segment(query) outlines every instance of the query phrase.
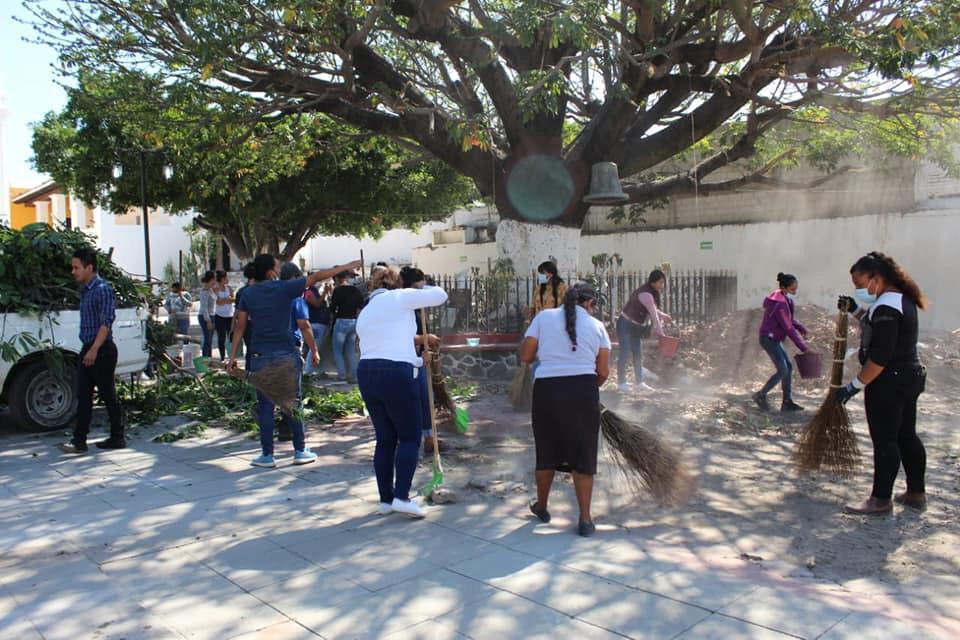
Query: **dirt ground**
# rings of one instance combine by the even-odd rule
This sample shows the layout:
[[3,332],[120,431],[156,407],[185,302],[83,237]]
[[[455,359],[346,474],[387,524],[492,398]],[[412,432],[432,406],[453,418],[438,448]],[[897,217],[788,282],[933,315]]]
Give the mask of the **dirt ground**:
[[[643,530],[650,537],[728,553],[759,562],[783,564],[786,570],[842,583],[867,577],[893,584],[908,583],[928,575],[956,575],[960,570],[960,438],[956,425],[960,402],[960,338],[952,334],[926,340],[922,347],[929,374],[928,391],[921,397],[918,429],[927,449],[927,488],[930,504],[923,513],[897,506],[892,514],[875,518],[843,514],[843,505],[868,496],[872,477],[872,448],[868,437],[861,396],[849,404],[863,458],[858,475],[846,480],[826,474],[800,476],[790,462],[798,435],[826,393],[827,379],[795,383],[795,399],[808,409],[800,415],[761,414],[749,397],[772,372],[772,365],[756,343],[757,314],[739,313],[697,331],[685,331],[682,352],[675,361],[664,361],[652,353],[645,363],[659,377],[654,395],[620,394],[611,380],[602,390],[602,401],[680,447],[698,488],[688,503],[669,509],[629,495],[617,471],[602,457],[595,493],[595,518],[599,523]],[[505,386],[486,385],[469,405],[474,423],[468,436],[446,435],[454,450],[444,456],[447,485],[455,490],[459,501],[497,500],[515,494],[533,495],[533,451],[529,415],[510,409]],[[824,352],[832,337],[835,314],[806,307],[799,314],[811,330],[814,348]],[[550,509],[576,522],[572,489],[564,475]],[[855,357],[848,360],[847,379],[855,370]],[[856,329],[850,329],[851,347],[859,342]],[[778,390],[771,393],[771,405],[779,404]],[[425,477],[429,465],[424,461],[420,477]],[[902,472],[896,490],[904,488]]]

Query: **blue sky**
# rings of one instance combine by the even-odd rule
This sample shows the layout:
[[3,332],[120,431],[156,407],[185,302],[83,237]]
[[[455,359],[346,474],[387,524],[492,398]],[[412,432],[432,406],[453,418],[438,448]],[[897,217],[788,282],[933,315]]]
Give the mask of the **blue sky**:
[[64,91],[57,83],[58,76],[52,65],[56,62],[55,52],[49,47],[23,41],[24,37],[32,37],[32,27],[14,21],[13,16],[23,19],[29,16],[18,0],[0,0],[0,81],[0,93],[5,94],[8,113],[5,123],[3,156],[8,181],[11,186],[33,187],[45,178],[33,169],[29,161],[32,154],[30,123],[40,120],[46,112],[60,110],[67,100]]

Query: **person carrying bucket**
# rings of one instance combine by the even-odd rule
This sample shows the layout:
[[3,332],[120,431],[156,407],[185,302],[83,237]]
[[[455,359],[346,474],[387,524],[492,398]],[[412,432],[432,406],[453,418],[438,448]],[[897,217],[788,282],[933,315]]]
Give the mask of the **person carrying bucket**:
[[794,300],[798,289],[798,280],[793,274],[777,273],[779,287],[765,298],[763,304],[764,313],[759,332],[759,342],[774,364],[776,371],[762,388],[752,396],[754,401],[762,411],[770,411],[767,395],[779,382],[782,388],[782,397],[781,412],[794,412],[804,410],[792,400],[792,382],[793,366],[783,345],[784,340],[789,336],[801,353],[806,353],[809,349],[804,339],[808,333],[807,329],[794,318],[795,306]]
[[629,391],[630,387],[626,380],[626,371],[628,362],[633,361],[637,390],[649,392],[654,390],[644,381],[643,368],[643,346],[642,341],[653,333],[659,337],[664,337],[663,324],[672,322],[671,316],[660,309],[660,296],[666,282],[666,275],[662,270],[656,269],[649,274],[646,283],[631,293],[619,316],[616,329],[619,343],[619,350],[617,366],[618,376],[618,391],[623,392]]

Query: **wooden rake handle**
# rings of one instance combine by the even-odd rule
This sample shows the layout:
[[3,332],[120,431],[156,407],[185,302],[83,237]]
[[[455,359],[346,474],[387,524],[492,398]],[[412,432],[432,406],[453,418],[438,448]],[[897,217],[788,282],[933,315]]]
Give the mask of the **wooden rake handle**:
[[[429,412],[432,434],[434,462],[435,468],[443,473],[439,449],[438,431],[436,421],[432,380],[428,377],[427,384]],[[424,350],[429,352],[428,337],[427,317],[424,309],[420,309],[416,312],[420,314]],[[427,376],[431,376],[431,368],[428,362],[425,368]]]

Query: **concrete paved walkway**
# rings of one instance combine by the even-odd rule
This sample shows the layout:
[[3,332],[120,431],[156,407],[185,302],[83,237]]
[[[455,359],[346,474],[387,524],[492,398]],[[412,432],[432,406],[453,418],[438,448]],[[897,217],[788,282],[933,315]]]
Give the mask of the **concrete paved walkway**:
[[574,522],[560,510],[550,525],[536,524],[526,511],[526,495],[436,507],[424,521],[398,516],[376,517],[369,428],[315,433],[309,444],[321,455],[317,465],[292,467],[288,447],[278,446],[278,469],[265,470],[249,467],[257,443],[225,432],[172,444],[135,443],[135,448],[71,458],[58,454],[53,437],[0,435],[0,640],[71,639],[236,638],[282,640],[297,638],[470,638],[503,640],[513,638],[905,638],[960,637],[960,580],[940,577],[897,588],[866,579],[841,585],[814,580],[804,570],[731,555],[729,548],[672,544],[644,531],[600,527],[595,537],[583,540],[572,533]]

